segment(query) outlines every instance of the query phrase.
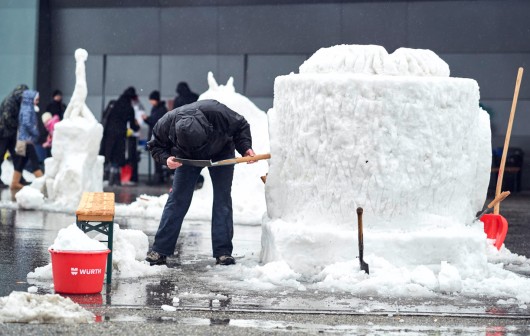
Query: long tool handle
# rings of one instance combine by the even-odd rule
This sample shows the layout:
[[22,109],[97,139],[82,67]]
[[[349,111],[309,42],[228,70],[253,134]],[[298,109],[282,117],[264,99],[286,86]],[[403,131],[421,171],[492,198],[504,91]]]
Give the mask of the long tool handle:
[[224,160],[212,163],[215,165],[225,165],[241,163],[245,162],[262,160],[271,158],[271,153],[266,153],[268,154],[256,154],[255,156],[251,156],[239,157],[237,158]]
[[357,211],[358,223],[358,238],[359,256],[361,263],[363,259],[363,252],[364,248],[363,239],[363,227],[362,218],[363,210],[360,206],[356,211]]
[[358,238],[359,256],[360,268],[361,270],[366,272],[366,274],[369,274],[369,266],[365,261],[364,263],[363,255],[364,251],[363,236],[363,226],[362,219],[363,209],[360,207],[357,208],[358,224]]
[[[514,94],[508,125],[503,151],[501,162],[499,169],[496,190],[496,197],[501,193],[504,171],[505,163],[510,140],[513,123],[517,102],[519,91],[524,69],[521,66],[518,70],[518,72]],[[494,214],[499,214],[500,206],[497,202],[494,209]]]

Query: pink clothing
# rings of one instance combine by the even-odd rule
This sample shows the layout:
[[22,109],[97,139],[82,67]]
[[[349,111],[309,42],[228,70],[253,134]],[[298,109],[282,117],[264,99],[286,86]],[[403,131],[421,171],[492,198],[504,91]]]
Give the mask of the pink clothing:
[[52,142],[54,129],[56,124],[60,121],[60,119],[58,115],[54,115],[52,118],[47,121],[44,125],[48,132],[48,136],[46,141],[43,145],[44,149],[52,146]]

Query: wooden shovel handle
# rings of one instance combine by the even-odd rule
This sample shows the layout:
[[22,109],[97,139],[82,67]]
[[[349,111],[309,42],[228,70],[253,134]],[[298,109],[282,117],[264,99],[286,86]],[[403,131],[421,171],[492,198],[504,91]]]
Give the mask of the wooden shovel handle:
[[[518,71],[514,93],[511,109],[505,140],[501,161],[499,169],[498,177],[496,189],[496,197],[500,194],[502,186],[504,171],[506,160],[511,134],[513,123],[519,91],[524,69],[521,66]],[[494,214],[499,214],[500,210],[500,206],[497,204],[494,209]]]
[[271,158],[271,153],[266,153],[268,154],[258,154],[254,156],[250,156],[240,157],[233,159],[223,160],[216,163],[220,164],[239,163],[262,160]]
[[490,209],[496,205],[497,204],[501,202],[505,199],[510,195],[510,191],[505,191],[500,194],[486,206],[488,207],[486,208]]

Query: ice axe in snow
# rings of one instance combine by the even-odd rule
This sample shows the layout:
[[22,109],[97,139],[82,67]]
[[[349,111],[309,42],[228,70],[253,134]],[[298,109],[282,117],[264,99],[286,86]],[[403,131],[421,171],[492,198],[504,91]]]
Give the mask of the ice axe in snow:
[[359,254],[360,268],[361,270],[366,272],[366,274],[369,274],[369,266],[363,259],[363,252],[364,248],[363,241],[363,228],[362,219],[363,209],[359,206],[356,211],[357,211],[358,223],[358,242]]

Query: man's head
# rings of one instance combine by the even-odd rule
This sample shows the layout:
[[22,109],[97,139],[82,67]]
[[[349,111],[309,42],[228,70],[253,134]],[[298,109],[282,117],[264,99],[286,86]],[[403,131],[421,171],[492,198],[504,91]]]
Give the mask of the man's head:
[[155,90],[156,91],[152,91],[149,96],[149,102],[150,102],[152,106],[157,106],[160,100],[160,92]]
[[198,119],[198,118],[194,116],[186,115],[177,121],[175,125],[175,129],[176,133],[178,146],[184,150],[190,152],[199,152],[204,150],[206,146],[208,138],[207,132],[205,128]]
[[52,94],[52,97],[54,101],[58,101],[58,102],[62,100],[62,92],[59,90],[54,90]]

